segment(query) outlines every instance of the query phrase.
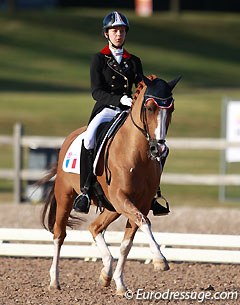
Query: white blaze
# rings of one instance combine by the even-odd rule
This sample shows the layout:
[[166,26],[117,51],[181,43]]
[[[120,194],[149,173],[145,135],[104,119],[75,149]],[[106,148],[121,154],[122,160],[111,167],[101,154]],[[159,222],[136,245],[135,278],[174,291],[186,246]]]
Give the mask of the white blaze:
[[157,127],[155,130],[156,141],[157,140],[165,140],[166,136],[166,126],[167,114],[167,110],[165,109],[159,109],[159,111],[157,119],[158,122]]

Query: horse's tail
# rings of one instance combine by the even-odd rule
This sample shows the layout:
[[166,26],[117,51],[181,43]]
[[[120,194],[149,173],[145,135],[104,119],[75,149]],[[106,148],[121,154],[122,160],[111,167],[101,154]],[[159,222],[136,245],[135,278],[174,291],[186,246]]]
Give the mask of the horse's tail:
[[[55,195],[54,191],[55,185],[55,179],[52,184],[52,186],[45,200],[45,203],[42,210],[41,215],[41,223],[45,229],[53,233],[53,230],[56,219],[56,214],[57,204]],[[37,186],[40,186],[48,182],[56,175],[57,171],[57,164],[58,166],[57,162],[56,164],[52,166],[46,176],[45,176],[36,183]],[[86,221],[80,217],[69,215],[69,218],[66,225],[72,228],[79,227],[83,221]]]
[[[53,233],[53,228],[55,223],[56,217],[56,200],[54,192],[55,183],[55,179],[52,184],[52,186],[45,200],[45,203],[41,213],[41,222],[43,226],[46,230],[48,230]],[[57,169],[57,162],[56,164],[52,166],[47,175],[37,182],[37,185],[40,186],[47,182],[48,182],[56,175]],[[46,220],[47,217],[47,222]]]

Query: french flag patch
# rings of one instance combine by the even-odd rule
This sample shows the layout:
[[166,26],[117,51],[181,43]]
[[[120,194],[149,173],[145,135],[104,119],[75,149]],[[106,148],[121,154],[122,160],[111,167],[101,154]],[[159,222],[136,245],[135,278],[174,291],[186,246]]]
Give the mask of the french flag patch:
[[77,159],[75,157],[72,162],[72,164],[71,168],[74,169],[76,167]]
[[69,152],[65,160],[65,166],[66,168],[70,168],[74,169],[76,168],[77,160],[76,156],[73,156],[75,155],[71,152]]

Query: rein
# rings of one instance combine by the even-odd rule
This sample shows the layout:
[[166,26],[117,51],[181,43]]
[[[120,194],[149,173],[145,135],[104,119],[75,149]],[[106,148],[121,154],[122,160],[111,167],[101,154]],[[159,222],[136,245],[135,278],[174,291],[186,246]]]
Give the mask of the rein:
[[144,127],[144,129],[137,125],[134,120],[132,115],[132,111],[130,111],[130,115],[133,125],[144,135],[148,142],[150,140],[150,136],[148,130],[147,124],[145,123],[146,119],[146,109],[144,106],[144,117],[145,119],[143,123]]

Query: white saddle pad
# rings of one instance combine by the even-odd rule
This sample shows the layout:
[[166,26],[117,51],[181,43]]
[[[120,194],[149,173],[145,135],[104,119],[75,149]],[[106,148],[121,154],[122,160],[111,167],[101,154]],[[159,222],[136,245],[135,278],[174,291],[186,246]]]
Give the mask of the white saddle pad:
[[[65,156],[62,167],[63,171],[78,174],[80,174],[80,158],[82,142],[83,138],[84,138],[85,132],[84,132],[78,136],[72,143],[69,148]],[[100,154],[105,143],[111,135],[112,133],[115,129],[118,124],[118,123],[122,118],[124,116],[129,112],[127,111],[123,111],[114,122],[109,129],[106,134],[97,152],[93,165],[93,172],[95,176],[96,174],[96,169]]]
[[80,174],[80,156],[81,150],[82,140],[84,136],[84,132],[78,136],[72,143],[68,149],[63,162],[62,167],[63,171],[71,173]]
[[[63,171],[71,173],[80,174],[80,158],[82,142],[85,132],[84,132],[78,136],[72,143],[68,149],[64,159],[62,167]],[[105,138],[97,153],[93,166],[93,173],[96,174],[96,169],[101,150],[106,139],[106,136]]]

